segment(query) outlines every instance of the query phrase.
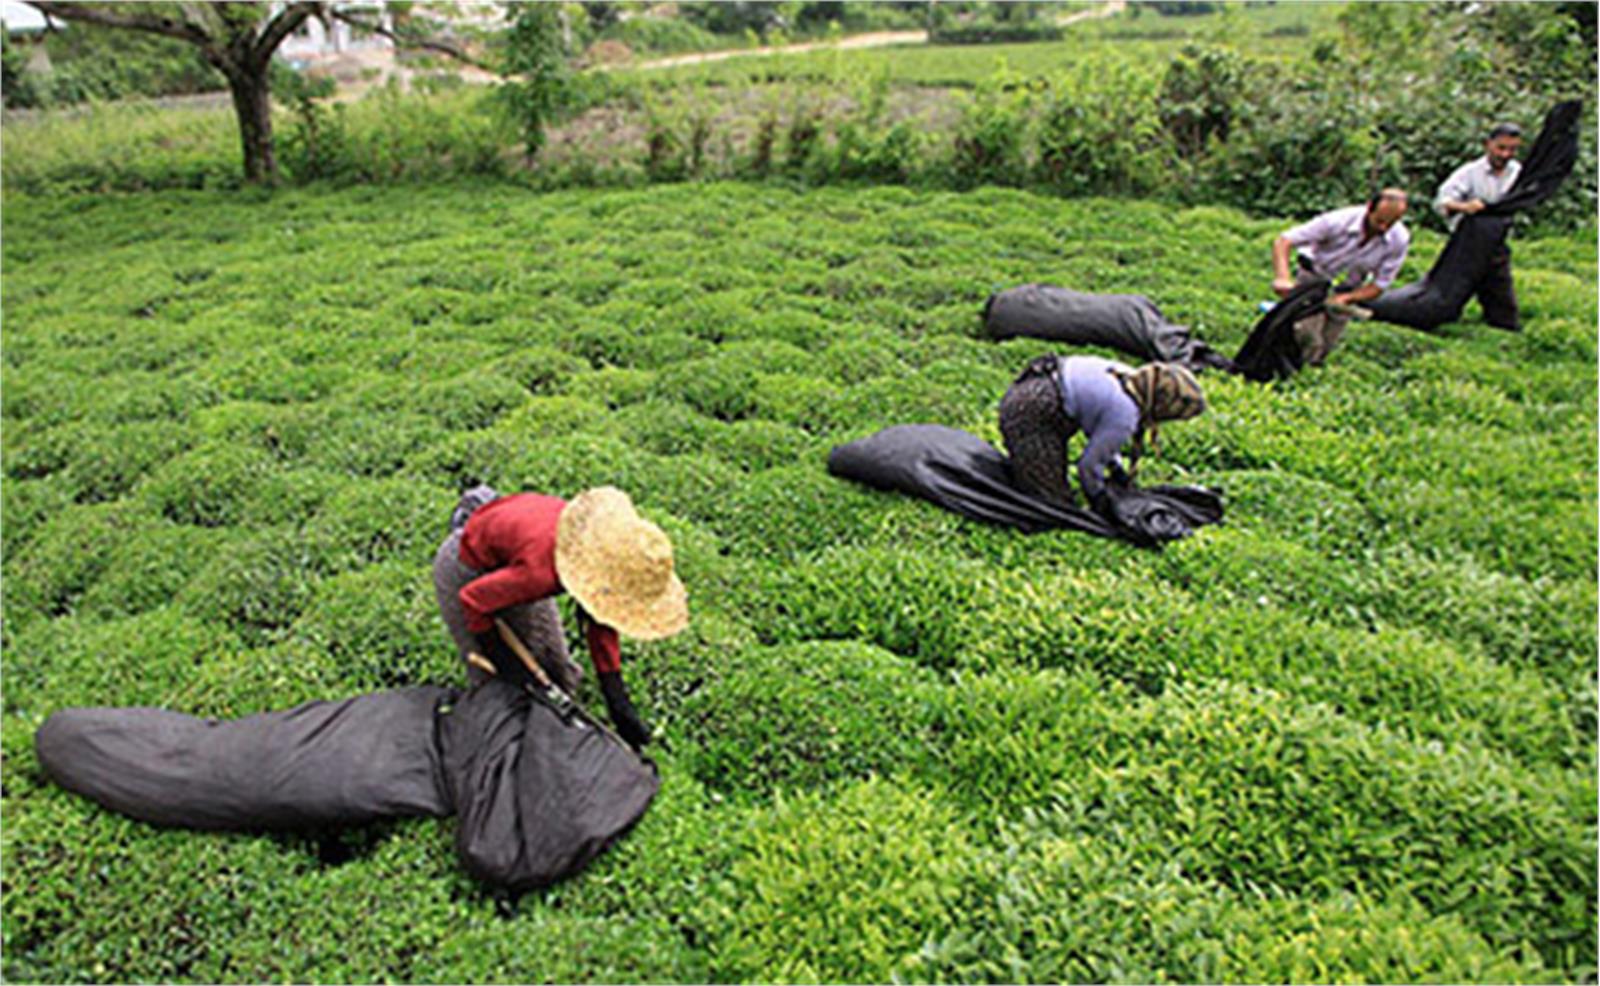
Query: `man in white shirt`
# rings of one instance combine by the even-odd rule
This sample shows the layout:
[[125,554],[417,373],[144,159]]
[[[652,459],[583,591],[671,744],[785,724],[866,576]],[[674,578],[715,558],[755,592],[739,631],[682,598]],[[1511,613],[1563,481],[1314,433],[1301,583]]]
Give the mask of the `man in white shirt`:
[[[1395,279],[1409,249],[1410,234],[1401,220],[1407,208],[1407,192],[1397,188],[1385,188],[1373,195],[1366,204],[1331,210],[1286,231],[1273,244],[1274,281],[1271,288],[1281,297],[1289,294],[1297,284],[1314,277],[1339,282],[1328,298],[1328,310],[1295,323],[1295,335],[1306,363],[1320,366],[1338,344],[1351,317],[1366,315],[1359,303],[1378,297]],[[1298,252],[1298,274],[1290,275],[1290,252]]]
[[[1522,131],[1516,124],[1501,122],[1492,127],[1485,140],[1483,156],[1459,167],[1440,185],[1434,203],[1435,210],[1442,216],[1453,234],[1464,215],[1475,215],[1489,205],[1499,201],[1514,185],[1520,173],[1521,165],[1515,158],[1522,144]],[[1478,290],[1478,297],[1486,322],[1490,325],[1515,331],[1520,328],[1518,311],[1510,265],[1510,248],[1506,246],[1496,254]]]

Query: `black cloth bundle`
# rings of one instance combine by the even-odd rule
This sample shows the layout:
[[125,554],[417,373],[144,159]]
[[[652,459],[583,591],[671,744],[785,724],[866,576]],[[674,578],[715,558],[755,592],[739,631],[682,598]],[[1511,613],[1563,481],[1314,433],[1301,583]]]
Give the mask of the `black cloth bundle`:
[[1324,307],[1331,283],[1323,278],[1304,281],[1261,317],[1234,358],[1234,365],[1246,378],[1260,383],[1291,377],[1302,368],[1304,361],[1299,344],[1294,335],[1294,324],[1302,319],[1318,314]]
[[1054,504],[1022,490],[1013,483],[1007,458],[987,441],[961,430],[937,424],[894,425],[867,437],[833,448],[828,459],[829,473],[877,488],[916,496],[972,519],[1016,528],[1026,533],[1065,528],[1105,537],[1118,537],[1148,548],[1189,535],[1195,528],[1220,521],[1224,512],[1219,492],[1201,487],[1157,486],[1148,489],[1112,486],[1115,521],[1088,510]]
[[985,329],[992,338],[1000,340],[1023,336],[1081,345],[1112,347],[1142,360],[1178,363],[1193,370],[1228,367],[1228,360],[1191,335],[1189,328],[1168,323],[1154,302],[1141,295],[1084,293],[1053,285],[1030,283],[990,295],[982,314]]
[[1476,214],[1463,217],[1424,280],[1389,292],[1364,303],[1378,320],[1428,330],[1456,320],[1485,277],[1497,255],[1503,250],[1516,212],[1535,207],[1554,194],[1571,171],[1578,156],[1578,130],[1582,100],[1560,102],[1547,113],[1539,135],[1509,193]]
[[457,848],[467,870],[480,880],[519,892],[577,873],[640,818],[659,788],[655,768],[572,704],[492,679],[465,692],[435,686],[391,690],[221,722],[153,708],[68,708],[50,715],[34,737],[39,762],[57,783],[104,806],[152,824],[210,830],[286,830],[355,825],[396,817],[458,815]]

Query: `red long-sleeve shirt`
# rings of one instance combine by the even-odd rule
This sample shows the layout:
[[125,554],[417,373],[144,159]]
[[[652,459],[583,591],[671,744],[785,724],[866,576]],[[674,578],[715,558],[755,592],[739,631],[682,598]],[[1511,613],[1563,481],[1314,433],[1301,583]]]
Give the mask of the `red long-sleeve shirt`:
[[[458,553],[462,564],[486,573],[460,589],[459,596],[470,632],[481,633],[493,628],[493,613],[507,607],[536,601],[565,591],[555,568],[557,522],[566,500],[533,492],[499,498],[477,509],[464,527]],[[591,621],[585,635],[595,669],[599,673],[621,670],[620,641],[616,630]]]

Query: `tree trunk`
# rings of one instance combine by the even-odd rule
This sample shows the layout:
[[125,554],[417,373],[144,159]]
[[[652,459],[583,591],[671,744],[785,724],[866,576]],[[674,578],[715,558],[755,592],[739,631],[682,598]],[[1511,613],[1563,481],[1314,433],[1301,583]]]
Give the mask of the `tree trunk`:
[[250,184],[276,184],[278,177],[273,138],[269,79],[265,65],[258,73],[247,69],[226,72],[238,120],[244,161],[244,178]]

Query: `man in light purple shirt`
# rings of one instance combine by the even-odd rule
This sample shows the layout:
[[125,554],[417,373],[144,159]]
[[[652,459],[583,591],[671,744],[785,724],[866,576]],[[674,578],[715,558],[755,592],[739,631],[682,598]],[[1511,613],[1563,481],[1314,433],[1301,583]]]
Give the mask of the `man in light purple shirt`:
[[[1331,210],[1287,231],[1276,239],[1273,246],[1274,279],[1272,289],[1281,297],[1290,294],[1297,284],[1312,278],[1327,279],[1337,284],[1328,298],[1329,310],[1296,323],[1295,334],[1307,363],[1320,366],[1338,344],[1351,317],[1362,313],[1356,305],[1379,296],[1395,279],[1409,249],[1410,233],[1401,221],[1407,207],[1407,194],[1399,188],[1384,188],[1365,204]],[[1290,253],[1298,250],[1298,275],[1291,275]]]

